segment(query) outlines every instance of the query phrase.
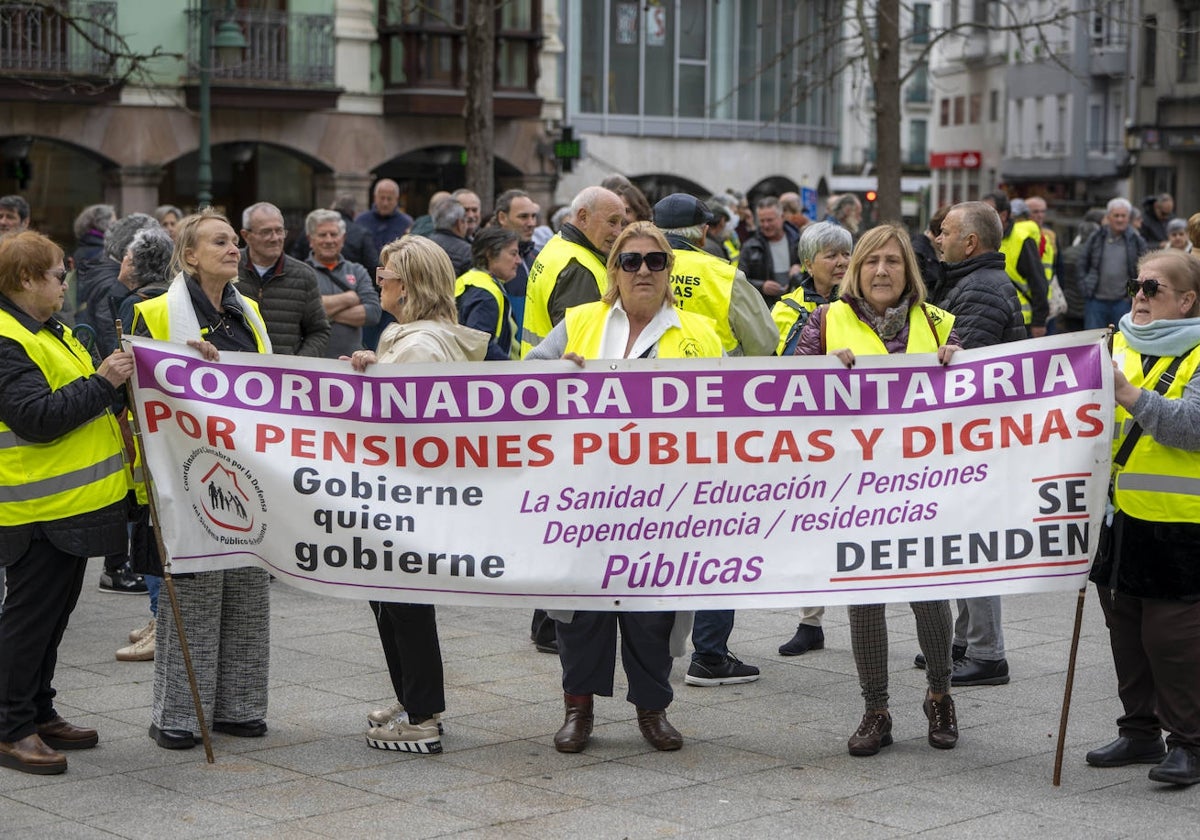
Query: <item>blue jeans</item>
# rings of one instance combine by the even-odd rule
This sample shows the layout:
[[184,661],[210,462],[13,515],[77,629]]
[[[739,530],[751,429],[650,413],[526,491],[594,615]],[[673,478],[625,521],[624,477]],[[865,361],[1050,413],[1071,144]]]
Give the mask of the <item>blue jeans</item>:
[[1084,329],[1105,329],[1110,324],[1117,326],[1122,316],[1130,312],[1131,308],[1132,298],[1124,297],[1116,300],[1102,300],[1090,298],[1085,301]]
[[701,661],[707,664],[717,664],[723,661],[729,654],[727,643],[734,626],[735,610],[704,610],[695,613],[692,638],[694,649],[692,661]]
[[147,586],[147,590],[150,602],[150,609],[153,616],[157,617],[158,600],[163,581],[162,577],[150,575],[146,574],[143,578]]

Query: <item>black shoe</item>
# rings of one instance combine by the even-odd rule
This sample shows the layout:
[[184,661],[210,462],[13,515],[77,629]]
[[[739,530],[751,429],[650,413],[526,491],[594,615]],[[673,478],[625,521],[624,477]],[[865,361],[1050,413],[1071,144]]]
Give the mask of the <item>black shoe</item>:
[[243,722],[231,722],[215,721],[212,726],[213,731],[241,738],[264,737],[268,730],[266,722],[260,719]]
[[1172,746],[1163,761],[1149,771],[1148,778],[1153,781],[1183,786],[1192,785],[1200,782],[1200,755],[1195,750],[1182,746]]
[[992,685],[1004,685],[1010,681],[1009,668],[1006,659],[994,660],[978,660],[969,657],[965,657],[955,662],[950,683],[954,687]]
[[[966,656],[966,645],[952,645],[952,663],[955,665]],[[914,667],[921,670],[925,670],[927,666],[926,658],[923,653],[918,653],[914,659]]]
[[551,639],[547,641],[539,641],[535,640],[535,649],[539,652],[557,655],[559,652],[557,639]]
[[145,594],[148,590],[143,577],[131,571],[127,561],[111,573],[107,571],[102,572],[99,582],[99,591],[116,594]]
[[175,729],[161,729],[152,723],[149,728],[149,735],[161,748],[173,750],[181,750],[194,748],[196,741],[194,735],[190,731]]
[[1087,753],[1086,761],[1089,765],[1097,767],[1118,767],[1133,764],[1157,764],[1162,761],[1167,752],[1161,738],[1135,739],[1122,736],[1110,743]]
[[800,624],[791,640],[782,645],[778,649],[778,653],[783,656],[794,656],[801,655],[811,650],[819,650],[824,648],[824,633],[822,627]]
[[697,660],[693,660],[685,677],[685,684],[696,686],[711,686],[748,683],[758,680],[760,676],[759,668],[743,663],[729,652],[723,660],[715,664],[710,664]]

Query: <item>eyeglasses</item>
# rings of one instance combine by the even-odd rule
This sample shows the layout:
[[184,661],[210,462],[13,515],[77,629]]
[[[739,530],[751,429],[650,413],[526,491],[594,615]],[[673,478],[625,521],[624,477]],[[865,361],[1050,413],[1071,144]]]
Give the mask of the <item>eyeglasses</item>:
[[271,228],[255,230],[251,230],[250,232],[257,236],[267,238],[286,237],[287,229],[282,227],[275,228]]
[[45,273],[55,278],[60,284],[64,284],[66,281],[66,272],[65,268],[58,268],[56,269],[48,269]]
[[669,254],[659,251],[643,254],[635,252],[623,252],[618,255],[618,262],[621,269],[629,274],[639,271],[644,262],[648,270],[652,272],[662,271],[666,268]]
[[1160,289],[1168,291],[1172,291],[1171,287],[1167,286],[1152,278],[1141,281],[1134,279],[1129,280],[1127,286],[1127,292],[1132,297],[1136,296],[1139,291],[1148,299],[1154,298]]
[[375,280],[377,286],[381,286],[384,280],[395,280],[399,279],[399,275],[392,272],[383,267],[376,267]]

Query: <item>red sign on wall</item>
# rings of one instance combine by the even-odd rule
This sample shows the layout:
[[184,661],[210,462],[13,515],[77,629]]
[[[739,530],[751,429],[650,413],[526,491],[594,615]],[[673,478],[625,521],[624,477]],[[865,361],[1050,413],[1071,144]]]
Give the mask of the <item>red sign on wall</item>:
[[978,169],[981,165],[981,155],[979,151],[968,150],[956,152],[930,153],[930,169]]

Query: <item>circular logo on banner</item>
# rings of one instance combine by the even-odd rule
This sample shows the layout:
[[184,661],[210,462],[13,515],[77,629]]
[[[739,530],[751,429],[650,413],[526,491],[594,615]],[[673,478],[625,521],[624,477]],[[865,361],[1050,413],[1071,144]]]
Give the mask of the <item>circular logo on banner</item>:
[[260,543],[265,535],[266,523],[263,515],[266,511],[265,497],[256,478],[245,467],[225,453],[209,448],[194,451],[183,465],[183,483],[194,513],[201,524],[213,539],[224,544],[243,545]]

